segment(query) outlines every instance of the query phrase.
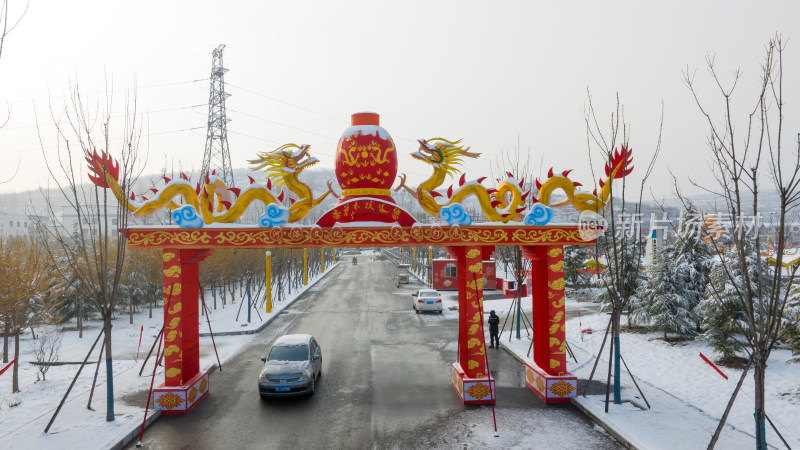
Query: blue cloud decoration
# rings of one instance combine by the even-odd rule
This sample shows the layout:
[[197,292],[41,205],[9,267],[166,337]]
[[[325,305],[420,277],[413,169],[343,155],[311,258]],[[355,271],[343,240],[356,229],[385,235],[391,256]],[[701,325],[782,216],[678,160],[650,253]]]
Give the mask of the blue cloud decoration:
[[441,218],[451,225],[472,225],[472,219],[466,212],[461,204],[456,203],[449,206],[441,208],[440,213]]
[[261,227],[278,227],[286,223],[290,214],[288,209],[275,203],[272,203],[267,206],[265,213],[258,219],[258,225]]
[[551,221],[553,214],[553,212],[551,208],[540,203],[535,203],[528,214],[524,218],[524,225],[545,225]]
[[204,221],[198,214],[197,210],[192,205],[186,205],[173,211],[171,214],[173,220],[180,228],[200,228],[204,226]]

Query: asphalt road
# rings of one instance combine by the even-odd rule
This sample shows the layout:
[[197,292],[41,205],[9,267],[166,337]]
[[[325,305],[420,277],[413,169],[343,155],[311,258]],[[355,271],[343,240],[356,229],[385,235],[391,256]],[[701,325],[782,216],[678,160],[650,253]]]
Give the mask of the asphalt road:
[[[456,360],[457,323],[456,314],[415,314],[411,307],[411,293],[422,285],[407,284],[397,288],[392,281],[393,275],[385,264],[362,255],[358,265],[341,264],[261,333],[262,342],[245,350],[223,365],[224,371],[212,373],[210,393],[193,411],[183,416],[163,416],[145,432],[145,449],[239,449],[252,448],[301,449],[344,448],[468,448],[470,430],[458,431],[457,427],[468,427],[473,415],[484,412],[486,422],[491,420],[491,409],[485,406],[463,405],[450,385],[450,366]],[[262,365],[261,360],[276,337],[284,333],[309,333],[315,335],[323,350],[323,368],[315,396],[260,400],[256,381]],[[594,429],[593,424],[571,405],[544,405],[524,384],[524,373],[520,363],[504,351],[490,349],[489,360],[492,374],[496,377],[497,411],[546,409],[559,417],[559,427],[591,436],[586,448],[619,448],[616,443]],[[531,448],[535,448],[535,434],[532,430]]]

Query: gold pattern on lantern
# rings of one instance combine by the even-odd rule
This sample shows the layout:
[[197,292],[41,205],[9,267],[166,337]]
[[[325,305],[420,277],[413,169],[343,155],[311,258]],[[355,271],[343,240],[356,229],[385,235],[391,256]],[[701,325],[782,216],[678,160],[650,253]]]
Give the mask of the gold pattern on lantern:
[[563,260],[555,264],[550,265],[549,267],[551,271],[556,272],[563,272],[564,268],[564,264]]
[[182,288],[181,284],[179,283],[174,283],[170,285],[165,287],[164,292],[165,299],[168,299],[168,297],[173,296],[177,296],[181,294]]
[[171,320],[168,326],[165,327],[168,329],[175,329],[177,328],[179,323],[180,323],[180,317],[176,317],[172,319]]
[[483,383],[475,383],[464,391],[472,397],[479,400],[491,395],[491,389]]
[[183,398],[171,392],[167,392],[156,399],[155,402],[160,405],[163,409],[171,410],[179,406],[184,402]]
[[482,263],[480,262],[478,262],[473,265],[468,267],[468,270],[473,273],[481,273],[482,271]]
[[545,383],[543,379],[541,377],[537,376],[536,379],[536,385],[538,389],[538,391],[544,393]]
[[198,391],[197,387],[192,387],[192,388],[189,393],[188,397],[189,403],[193,403],[197,397]]
[[548,251],[548,255],[551,257],[555,257],[559,256],[562,252],[562,249],[560,248],[555,248]]
[[550,368],[552,369],[561,365],[561,362],[557,360],[553,359],[550,359]]
[[468,369],[470,370],[474,369],[480,365],[477,361],[472,360],[468,360]]
[[163,354],[168,357],[175,353],[180,351],[179,347],[176,345],[169,345],[164,349]]
[[554,383],[548,387],[548,390],[557,396],[563,398],[569,396],[572,392],[576,390],[575,386],[563,380],[559,380],[558,382]]
[[169,309],[168,314],[172,315],[176,314],[180,312],[182,308],[182,303],[180,302],[178,302],[170,308]]
[[164,252],[162,256],[162,260],[165,262],[169,262],[171,260],[176,256],[174,253],[168,252]]
[[165,278],[171,278],[179,276],[181,273],[181,266],[177,265],[164,269],[163,273]]
[[166,336],[165,339],[166,342],[170,342],[174,341],[178,334],[179,333],[175,330],[171,330],[173,331],[169,331]]
[[558,290],[563,290],[564,286],[564,278],[560,278],[547,283],[549,287],[551,288],[549,289]]
[[166,371],[165,376],[168,378],[173,378],[180,375],[181,373],[181,369],[175,368],[171,368]]
[[480,255],[481,251],[477,249],[472,249],[474,250],[469,250],[466,255],[467,257],[471,259],[476,257]]
[[207,378],[204,378],[201,382],[199,386],[201,392],[205,392],[208,384],[208,382]]

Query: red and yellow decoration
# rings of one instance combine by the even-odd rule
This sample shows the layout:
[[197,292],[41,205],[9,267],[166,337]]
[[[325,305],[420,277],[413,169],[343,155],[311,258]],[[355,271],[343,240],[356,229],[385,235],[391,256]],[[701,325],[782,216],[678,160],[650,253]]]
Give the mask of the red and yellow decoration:
[[396,147],[391,137],[386,130],[379,125],[379,115],[375,113],[365,112],[352,114],[351,121],[352,126],[346,130],[338,142],[335,161],[335,173],[342,191],[338,204],[344,203],[354,198],[367,197],[393,203],[391,196],[391,188],[397,173],[398,160]]
[[225,248],[261,248],[282,247],[286,248],[349,247],[442,246],[480,245],[593,245],[595,241],[583,241],[576,225],[554,226],[507,226],[479,225],[461,226],[417,225],[409,227],[394,226],[332,227],[279,227],[267,229],[259,228],[212,228],[192,229],[170,228],[131,228],[127,230],[128,246],[134,248],[162,248],[169,247],[202,249]]
[[177,386],[171,386],[163,384],[153,389],[153,403],[156,408],[160,410],[162,414],[184,414],[191,410],[202,399],[208,394],[209,379],[207,371],[200,371],[185,384],[187,385]]
[[[464,403],[489,403],[494,401],[494,380],[490,378],[484,338],[483,289],[483,260],[488,260],[495,245],[519,245],[533,262],[534,364],[526,369],[526,383],[546,401],[567,401],[578,385],[566,369],[564,304],[563,245],[592,245],[594,240],[583,240],[577,224],[548,224],[553,216],[550,206],[602,212],[611,193],[611,181],[628,175],[632,169],[631,150],[625,146],[610,156],[600,193],[580,193],[565,171],[538,184],[539,198],[531,197],[524,180],[518,180],[510,172],[493,187],[484,186],[485,176],[469,182],[459,167],[465,159],[480,156],[458,141],[441,138],[420,139],[418,149],[410,156],[430,166],[433,174],[415,188],[407,187],[405,173],[399,177],[399,185],[392,189],[398,172],[398,149],[375,113],[352,114],[352,126],[345,130],[336,148],[335,173],[342,194],[334,207],[320,215],[315,225],[295,226],[335,191],[330,180],[327,191],[318,196],[300,179],[304,170],[317,163],[308,145],[285,144],[250,161],[254,170],[265,170],[267,180],[261,185],[252,178],[250,185],[239,190],[228,186],[212,172],[193,185],[183,173],[178,181],[164,177],[164,187],[150,189],[148,196],[128,194],[117,163],[105,152],[86,154],[92,183],[111,190],[122,206],[138,217],[166,208],[179,227],[132,227],[125,230],[130,248],[163,248],[165,382],[154,391],[154,403],[165,413],[185,413],[208,393],[208,373],[199,371],[198,300],[198,263],[216,248],[269,248],[446,246],[457,262],[459,297],[459,357],[452,370],[453,386]],[[426,213],[435,217],[434,224],[422,224],[393,200],[392,193],[402,189],[414,197]],[[214,224],[231,224],[240,220],[247,209],[252,206],[266,208],[255,226],[206,226]],[[489,223],[474,225],[463,204],[468,199],[475,200]],[[566,193],[566,201],[550,205],[550,195],[559,188]],[[444,189],[447,177],[459,180]]]
[[[577,386],[576,377],[567,372],[567,356],[566,347],[564,275],[563,246],[558,245],[545,245],[541,246],[522,246],[522,254],[531,261],[533,314],[532,323],[534,330],[533,341],[533,361],[526,370],[526,385],[547,402],[557,401],[574,396],[574,389],[570,390],[564,383]],[[559,380],[564,382],[553,387]]]

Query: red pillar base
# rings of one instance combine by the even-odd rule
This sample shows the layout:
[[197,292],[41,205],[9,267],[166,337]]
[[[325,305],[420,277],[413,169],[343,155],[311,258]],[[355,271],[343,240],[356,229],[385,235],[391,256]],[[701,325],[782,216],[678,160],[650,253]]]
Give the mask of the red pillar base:
[[458,394],[464,404],[491,404],[495,402],[495,380],[490,376],[487,378],[468,378],[462,368],[459,362],[455,362],[452,368],[452,385]]
[[558,403],[569,402],[571,398],[576,397],[577,385],[577,377],[569,373],[559,376],[548,374],[534,363],[526,363],[525,371],[526,379],[525,384],[532,390],[546,403]]
[[157,409],[161,410],[161,414],[187,414],[203,398],[209,393],[209,379],[207,371],[201,371],[185,385],[181,386],[165,386],[163,383],[157,387],[153,389],[153,403]]

